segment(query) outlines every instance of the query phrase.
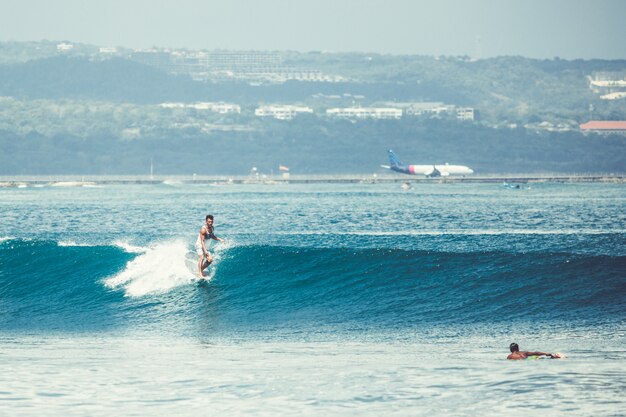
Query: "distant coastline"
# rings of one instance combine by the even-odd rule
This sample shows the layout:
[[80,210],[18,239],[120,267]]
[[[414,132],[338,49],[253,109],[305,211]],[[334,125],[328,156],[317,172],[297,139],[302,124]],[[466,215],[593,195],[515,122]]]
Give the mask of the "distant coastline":
[[351,175],[302,175],[286,177],[272,176],[259,177],[243,176],[198,176],[184,175],[162,176],[151,178],[144,176],[62,176],[0,176],[0,188],[44,186],[73,187],[105,185],[141,185],[176,184],[219,185],[242,184],[341,184],[356,184],[413,183],[435,184],[440,183],[506,183],[510,184],[531,183],[626,183],[626,174],[597,175],[567,174],[504,174],[484,176],[452,177],[440,177],[430,178],[418,176],[395,176],[366,174],[358,175]]
[[333,53],[281,51],[207,51],[161,48],[140,50],[81,44],[68,41],[0,42],[0,171],[0,175],[54,173],[112,175],[186,175],[195,172],[201,175],[246,175],[255,166],[259,173],[279,172],[279,166],[287,166],[294,175],[379,172],[378,166],[387,162],[386,151],[393,148],[407,164],[463,164],[483,176],[503,173],[571,173],[597,175],[624,173],[626,165],[626,134],[624,109],[626,101],[626,60],[541,60],[512,56],[476,60],[466,56],[399,56],[364,53]]

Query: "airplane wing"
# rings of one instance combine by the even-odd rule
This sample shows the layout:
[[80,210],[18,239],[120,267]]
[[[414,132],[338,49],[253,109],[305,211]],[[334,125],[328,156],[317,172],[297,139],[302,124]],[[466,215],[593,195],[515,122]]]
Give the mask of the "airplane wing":
[[428,177],[436,177],[441,175],[441,173],[433,164],[432,169],[429,170],[424,172],[424,176],[425,175]]

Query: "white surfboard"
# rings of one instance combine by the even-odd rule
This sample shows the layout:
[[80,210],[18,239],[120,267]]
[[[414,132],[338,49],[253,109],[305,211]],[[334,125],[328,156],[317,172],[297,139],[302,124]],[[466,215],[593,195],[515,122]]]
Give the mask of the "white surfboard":
[[192,252],[188,252],[185,256],[185,264],[190,273],[193,275],[195,280],[200,280],[207,279],[210,275],[211,269],[211,265],[203,271],[203,278],[198,277],[198,262],[199,256]]

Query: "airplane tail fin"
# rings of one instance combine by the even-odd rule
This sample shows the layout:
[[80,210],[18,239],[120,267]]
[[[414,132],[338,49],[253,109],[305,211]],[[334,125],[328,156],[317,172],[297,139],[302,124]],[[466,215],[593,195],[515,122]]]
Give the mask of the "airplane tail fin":
[[402,164],[396,154],[390,149],[388,151],[389,160],[392,167],[398,167],[402,166]]

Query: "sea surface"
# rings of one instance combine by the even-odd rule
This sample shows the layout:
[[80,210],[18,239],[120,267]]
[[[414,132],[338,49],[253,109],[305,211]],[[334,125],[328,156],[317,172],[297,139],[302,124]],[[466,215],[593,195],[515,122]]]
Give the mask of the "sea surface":
[[[505,416],[624,416],[626,407],[626,188],[624,184],[530,184],[514,190],[498,184],[417,184],[405,191],[397,184],[282,184],[192,185],[170,180],[158,185],[80,185],[67,183],[0,189],[0,416],[223,415],[298,416]],[[208,213],[215,214],[216,234],[227,241],[210,248],[216,259],[206,280],[198,281],[184,262]],[[565,353],[566,359],[507,361],[509,343],[517,342],[522,349]]]

